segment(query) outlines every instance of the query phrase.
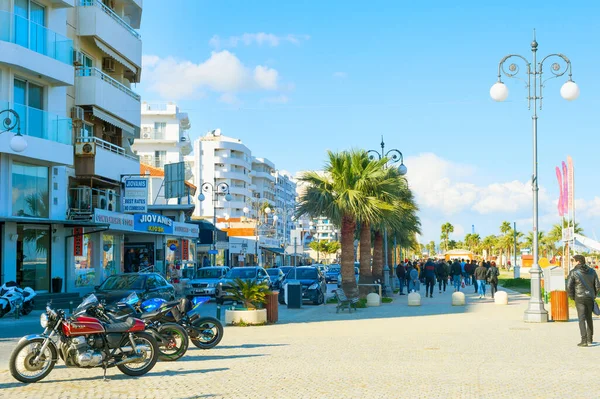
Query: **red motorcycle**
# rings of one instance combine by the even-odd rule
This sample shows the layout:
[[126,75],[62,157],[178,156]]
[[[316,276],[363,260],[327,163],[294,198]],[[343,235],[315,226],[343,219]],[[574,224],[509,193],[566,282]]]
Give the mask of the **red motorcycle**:
[[[78,308],[75,316],[67,317],[63,310],[54,310],[48,305],[45,313],[40,316],[40,323],[44,330],[42,334],[24,336],[19,342],[10,357],[9,368],[13,377],[24,383],[33,383],[45,378],[52,370],[59,357],[63,360],[66,366],[84,368],[102,367],[106,376],[106,369],[115,366],[126,375],[139,376],[146,374],[154,367],[159,355],[159,347],[155,339],[145,331],[145,322],[132,318],[117,323],[106,323],[100,320],[105,320],[103,307],[92,293]],[[81,315],[84,309],[88,316]]]

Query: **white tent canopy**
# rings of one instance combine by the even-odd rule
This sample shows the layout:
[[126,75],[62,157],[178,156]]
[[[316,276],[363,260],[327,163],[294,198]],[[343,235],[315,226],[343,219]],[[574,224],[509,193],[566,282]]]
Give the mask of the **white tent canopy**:
[[593,252],[600,252],[600,242],[597,241],[581,235],[579,234],[574,234],[575,247],[578,248],[578,247],[582,247]]

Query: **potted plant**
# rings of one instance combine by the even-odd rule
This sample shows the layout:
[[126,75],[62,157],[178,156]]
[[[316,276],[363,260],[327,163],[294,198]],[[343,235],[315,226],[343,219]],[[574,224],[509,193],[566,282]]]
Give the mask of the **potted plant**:
[[241,324],[248,325],[265,324],[267,320],[267,310],[262,308],[267,301],[266,295],[270,293],[268,285],[264,283],[258,283],[253,280],[243,280],[238,278],[234,280],[232,286],[225,288],[225,291],[231,294],[230,297],[234,302],[241,303],[241,307],[226,310],[225,313],[226,324]]
[[63,279],[60,277],[53,277],[52,280],[52,293],[60,293],[62,289],[62,287]]

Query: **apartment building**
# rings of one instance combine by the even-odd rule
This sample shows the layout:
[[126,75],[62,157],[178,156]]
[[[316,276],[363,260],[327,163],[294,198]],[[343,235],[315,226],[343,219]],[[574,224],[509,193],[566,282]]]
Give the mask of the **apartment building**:
[[294,226],[293,217],[296,206],[296,183],[292,175],[286,171],[275,171],[275,187],[276,191],[275,202],[275,206],[277,217],[276,223],[277,237],[279,237],[282,243],[290,243],[290,233]]

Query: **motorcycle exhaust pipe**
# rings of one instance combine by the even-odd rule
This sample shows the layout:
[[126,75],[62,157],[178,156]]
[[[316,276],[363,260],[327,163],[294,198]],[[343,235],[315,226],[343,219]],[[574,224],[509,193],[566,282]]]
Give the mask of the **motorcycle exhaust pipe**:
[[136,355],[137,356],[128,357],[120,361],[115,363],[115,366],[126,364],[138,361],[142,359],[144,357],[140,356]]
[[[150,351],[150,346],[146,345],[136,345],[137,352],[139,353],[142,351],[146,352]],[[129,353],[133,352],[133,348],[130,346],[122,346],[124,347],[120,347],[119,349],[121,352],[122,353]]]

